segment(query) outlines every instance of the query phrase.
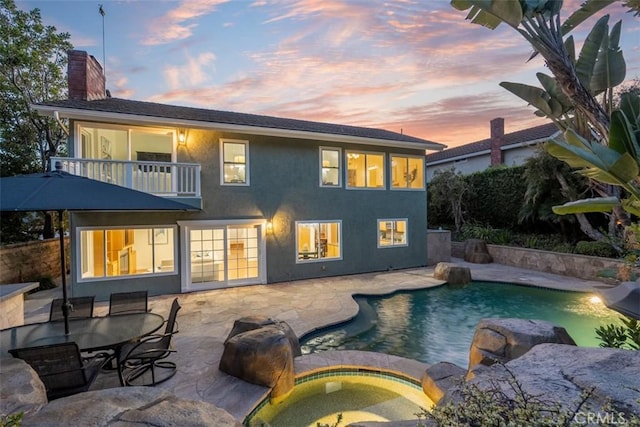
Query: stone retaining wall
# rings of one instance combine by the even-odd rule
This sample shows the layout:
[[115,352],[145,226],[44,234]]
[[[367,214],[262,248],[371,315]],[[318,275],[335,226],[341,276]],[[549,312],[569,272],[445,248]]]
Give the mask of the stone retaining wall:
[[[39,241],[13,244],[0,247],[0,284],[20,283],[37,281],[42,278],[47,277],[54,279],[60,277],[60,244],[58,238]],[[69,238],[65,237],[65,253],[67,260],[67,268],[69,268]]]
[[[626,266],[623,261],[607,258],[547,251],[489,244],[488,250],[495,263],[579,278],[587,280],[595,280],[608,281],[602,277],[598,277],[598,273],[604,270],[616,271]],[[452,257],[464,258],[464,242],[452,242]]]

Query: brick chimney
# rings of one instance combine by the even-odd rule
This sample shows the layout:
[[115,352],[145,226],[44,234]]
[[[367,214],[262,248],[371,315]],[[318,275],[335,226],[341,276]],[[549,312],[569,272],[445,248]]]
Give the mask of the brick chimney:
[[501,148],[504,142],[504,118],[496,118],[490,121],[491,145],[491,166],[499,165],[503,164],[504,160],[503,155]]
[[84,51],[76,50],[68,50],[68,98],[74,100],[94,100],[106,98],[105,82],[105,78],[102,67],[95,58]]

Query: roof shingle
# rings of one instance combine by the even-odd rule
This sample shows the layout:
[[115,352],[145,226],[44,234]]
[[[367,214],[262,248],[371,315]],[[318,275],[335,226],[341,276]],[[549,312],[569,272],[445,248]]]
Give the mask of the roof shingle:
[[327,123],[293,119],[225,111],[196,108],[114,98],[108,98],[99,100],[88,101],[82,100],[64,100],[42,103],[37,105],[91,111],[127,114],[168,119],[183,120],[254,127],[349,136],[427,145],[429,149],[435,149],[434,145],[444,147],[444,145],[420,138],[381,129]]
[[[558,127],[552,123],[542,125],[505,134],[502,142],[501,147],[548,138],[559,132]],[[438,161],[464,156],[468,156],[472,154],[491,149],[491,138],[473,142],[463,145],[438,152],[428,154],[426,157],[427,164]]]

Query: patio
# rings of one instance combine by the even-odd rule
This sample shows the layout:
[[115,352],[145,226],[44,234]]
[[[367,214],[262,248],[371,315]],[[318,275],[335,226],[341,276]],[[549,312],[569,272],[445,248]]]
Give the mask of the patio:
[[[181,398],[208,402],[226,410],[240,421],[265,394],[268,390],[264,387],[250,384],[219,371],[218,365],[223,352],[223,344],[235,320],[247,316],[268,316],[287,322],[299,336],[321,327],[349,319],[357,313],[357,304],[351,299],[351,294],[385,294],[400,290],[416,289],[440,285],[441,281],[433,279],[433,267],[426,268],[307,280],[294,282],[242,287],[195,293],[154,297],[149,300],[152,311],[167,316],[173,298],[178,297],[183,308],[178,317],[179,333],[174,337],[173,344],[177,351],[173,358],[178,366],[178,372],[174,378],[158,386]],[[493,264],[469,264],[457,259],[456,264],[471,267],[473,280],[505,281],[566,290],[596,291],[610,287],[600,282],[589,281]],[[304,357],[296,362],[296,373],[302,372],[316,366],[348,364],[378,367],[390,367],[419,377],[427,366],[421,363],[375,353],[355,352],[333,352],[311,357]],[[51,299],[60,295],[60,288],[29,295],[25,302],[25,323],[47,321]],[[93,385],[92,390],[119,386],[116,373],[102,373]],[[97,316],[107,315],[108,302],[98,302],[93,313]]]

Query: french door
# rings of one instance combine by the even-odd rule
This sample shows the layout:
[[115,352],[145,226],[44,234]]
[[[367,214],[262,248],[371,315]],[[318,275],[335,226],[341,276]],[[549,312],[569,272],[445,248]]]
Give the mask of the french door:
[[266,283],[266,259],[264,237],[264,221],[243,221],[221,221],[185,222],[180,224],[183,229],[184,242],[183,249],[183,270],[182,288],[183,292],[212,289],[262,283]]

